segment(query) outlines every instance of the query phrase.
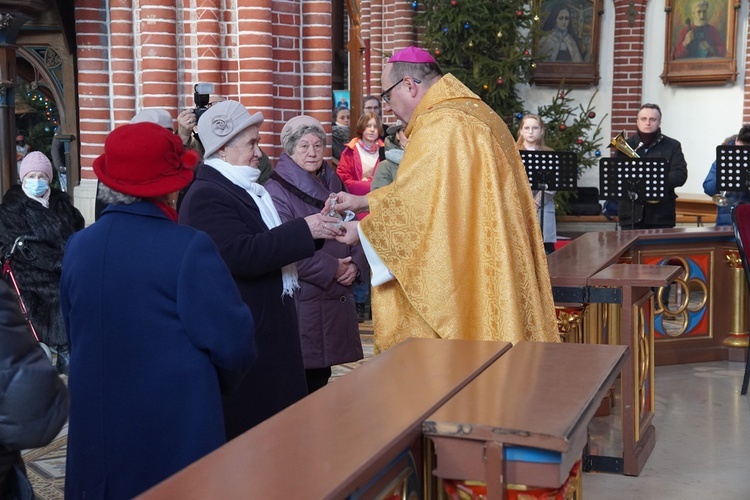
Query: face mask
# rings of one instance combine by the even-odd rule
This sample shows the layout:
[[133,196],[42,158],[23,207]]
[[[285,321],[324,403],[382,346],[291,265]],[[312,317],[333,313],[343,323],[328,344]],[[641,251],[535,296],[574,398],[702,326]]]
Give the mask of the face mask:
[[46,192],[49,188],[49,184],[47,180],[43,179],[26,179],[24,182],[22,187],[24,192],[29,196],[39,197]]

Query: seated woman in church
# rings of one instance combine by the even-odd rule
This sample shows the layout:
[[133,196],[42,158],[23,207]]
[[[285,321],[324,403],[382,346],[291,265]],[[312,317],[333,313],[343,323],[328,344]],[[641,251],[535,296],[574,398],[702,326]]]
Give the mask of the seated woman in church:
[[68,374],[69,346],[60,308],[60,286],[61,266],[67,241],[73,233],[84,228],[85,222],[81,213],[77,210],[68,194],[51,186],[54,171],[50,160],[41,151],[34,151],[25,156],[21,163],[20,172],[21,184],[11,186],[3,197],[0,207],[0,253],[9,251],[18,237],[26,237],[25,250],[14,254],[13,269],[31,323],[42,341],[56,352],[56,365],[60,374]]
[[[534,114],[527,114],[521,120],[518,131],[517,138],[517,146],[519,150],[534,151],[553,151],[545,143],[544,137],[545,131],[545,127],[543,122],[539,116]],[[543,191],[534,190],[532,191],[540,219],[541,219],[541,210],[544,210],[544,223],[543,234],[545,250],[548,254],[554,252],[554,245],[557,240],[554,195],[555,191]]]

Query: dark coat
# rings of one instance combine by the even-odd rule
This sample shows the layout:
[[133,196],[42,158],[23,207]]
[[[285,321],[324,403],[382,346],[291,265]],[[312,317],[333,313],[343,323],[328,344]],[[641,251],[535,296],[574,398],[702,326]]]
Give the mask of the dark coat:
[[[312,257],[296,262],[301,289],[294,294],[298,313],[302,350],[306,369],[324,368],[361,359],[363,354],[352,287],[339,284],[335,276],[338,269],[338,260],[351,256],[353,262],[363,276],[370,271],[360,244],[352,247],[329,239]],[[287,154],[282,154],[274,172],[309,197],[324,203],[329,194],[344,190],[343,184],[330,166],[325,162],[318,175],[313,176],[301,168]],[[308,203],[288,190],[272,177],[264,186],[271,195],[282,222],[288,221],[320,212],[322,205]]]
[[[638,132],[625,141],[638,153],[641,158],[666,158],[669,162],[667,173],[667,198],[657,203],[644,203],[636,202],[634,206],[635,212],[635,218],[632,214],[633,210],[629,200],[623,200],[618,203],[618,209],[619,225],[624,228],[628,228],[634,218],[636,224],[641,224],[674,227],[676,223],[676,197],[675,188],[684,185],[687,179],[687,164],[679,142],[663,135],[660,131],[647,151],[638,145],[643,143]],[[617,157],[625,157],[624,153],[618,152]]]
[[106,207],[100,220],[71,238],[66,251],[61,282],[62,307],[71,342],[70,376],[71,408],[68,437],[66,475],[66,498],[132,498],[225,443],[221,395],[234,387],[257,356],[253,338],[253,318],[240,297],[227,268],[210,238],[197,230],[174,223],[156,206],[147,202]]
[[45,343],[51,346],[66,345],[67,339],[60,310],[59,285],[62,261],[66,242],[73,233],[83,228],[85,224],[84,219],[78,210],[73,206],[67,193],[52,188],[47,209],[37,201],[26,196],[20,185],[14,185],[5,193],[0,209],[0,251],[4,253],[10,249],[18,236],[27,235],[35,240],[27,242],[25,252],[14,255],[13,268],[23,300],[35,329]]
[[256,339],[259,351],[259,359],[244,378],[239,389],[224,401],[225,417],[228,440],[235,437],[304,397],[308,393],[301,352],[295,303],[291,297],[282,297],[282,267],[313,255],[317,245],[304,219],[296,219],[269,230],[263,221],[257,204],[247,192],[234,184],[213,168],[204,164],[199,167],[194,183],[185,196],[180,212],[179,221],[204,231],[215,241],[236,282],[243,299],[252,311],[256,324]]
[[32,335],[18,305],[16,295],[4,280],[0,280],[0,498],[33,499],[31,488],[26,477],[23,461],[20,454],[22,450],[43,446],[52,441],[67,420],[69,404],[67,389],[54,368]]

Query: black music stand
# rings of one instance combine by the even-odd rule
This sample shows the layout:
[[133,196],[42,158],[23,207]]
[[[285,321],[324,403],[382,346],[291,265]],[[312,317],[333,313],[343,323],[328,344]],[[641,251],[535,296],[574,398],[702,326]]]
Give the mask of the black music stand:
[[541,190],[542,196],[540,223],[544,240],[544,217],[545,191],[577,191],[578,165],[577,153],[571,152],[543,151],[530,151],[522,150],[520,153],[532,190]]
[[750,146],[716,146],[716,188],[718,192],[736,192],[747,193],[750,187]]
[[600,199],[621,200],[631,200],[631,229],[634,229],[635,221],[635,204],[637,199],[643,203],[659,201],[667,197],[667,173],[670,162],[664,158],[618,158],[602,158],[599,163],[600,189]]

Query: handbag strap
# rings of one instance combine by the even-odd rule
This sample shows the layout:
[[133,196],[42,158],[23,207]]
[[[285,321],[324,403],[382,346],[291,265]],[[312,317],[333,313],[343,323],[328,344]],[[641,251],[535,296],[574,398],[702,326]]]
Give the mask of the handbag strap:
[[284,179],[277,173],[274,171],[271,175],[271,179],[275,180],[283,187],[306,203],[321,210],[325,207],[325,202],[311,196],[301,190]]

